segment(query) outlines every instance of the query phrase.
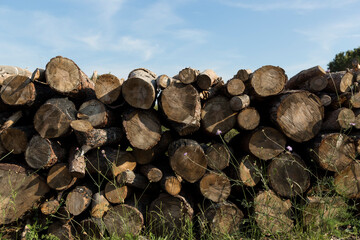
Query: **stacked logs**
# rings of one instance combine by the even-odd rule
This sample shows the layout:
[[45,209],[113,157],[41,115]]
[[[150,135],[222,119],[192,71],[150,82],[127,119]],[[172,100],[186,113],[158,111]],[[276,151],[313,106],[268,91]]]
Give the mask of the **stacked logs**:
[[[246,218],[254,220],[264,234],[269,235],[289,232],[295,226],[293,200],[301,196],[307,209],[303,216],[304,225],[319,224],[325,220],[318,215],[334,216],[327,206],[334,205],[336,209],[347,205],[340,196],[350,199],[360,198],[360,166],[357,158],[360,142],[360,93],[358,87],[359,69],[352,69],[344,72],[328,73],[318,66],[302,71],[288,80],[283,68],[267,65],[253,71],[241,69],[226,84],[212,69],[201,71],[191,68],[183,68],[177,76],[158,75],[142,67],[131,71],[127,79],[120,79],[111,74],[104,74],[90,80],[72,60],[59,56],[50,60],[45,69],[37,69],[31,74],[9,72],[1,84],[0,119],[0,152],[3,157],[0,166],[0,180],[5,187],[1,188],[0,224],[9,224],[28,217],[26,213],[37,204],[43,216],[54,216],[48,231],[62,239],[73,239],[76,234],[82,237],[101,237],[105,234],[124,236],[128,233],[138,235],[147,227],[159,235],[170,232],[178,233],[186,223],[197,220],[201,230],[219,234],[230,234],[239,230]],[[336,198],[314,195],[317,182],[327,177],[334,178]],[[251,207],[242,206],[242,200],[253,203]],[[316,212],[320,207],[324,213]]]

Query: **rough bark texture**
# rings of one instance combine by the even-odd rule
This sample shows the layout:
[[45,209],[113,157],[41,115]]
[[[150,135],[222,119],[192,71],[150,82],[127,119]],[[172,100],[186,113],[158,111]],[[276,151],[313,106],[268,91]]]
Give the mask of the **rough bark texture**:
[[237,125],[240,129],[245,130],[253,130],[260,125],[260,115],[256,108],[251,107],[247,107],[247,108],[242,109],[237,116]]
[[217,83],[209,89],[207,90],[202,90],[204,91],[200,92],[200,96],[201,100],[207,100],[214,97],[219,93],[220,93],[224,86],[224,82],[221,80],[219,80],[218,83]]
[[287,81],[287,77],[284,70],[282,68],[268,65],[260,68],[255,71],[251,76],[250,85],[255,94],[260,97],[264,97],[276,95],[283,91],[284,88]]
[[100,191],[102,192],[97,192],[93,194],[92,198],[91,207],[91,211],[90,213],[92,217],[101,219],[103,216],[109,209],[110,204],[109,203],[105,197],[104,192],[105,191]]
[[351,127],[355,122],[356,120],[354,112],[351,109],[343,107],[336,110],[334,111],[328,112],[326,113],[324,121],[322,125],[322,130],[330,130],[339,131],[342,129],[347,129]]
[[248,95],[244,94],[241,95],[232,97],[229,102],[230,106],[233,111],[237,112],[249,106],[250,104],[250,97]]
[[236,115],[237,113],[232,110],[229,104],[229,100],[225,97],[221,96],[217,96],[207,101],[206,101],[201,111],[201,123],[202,127],[206,133],[208,133],[212,135],[216,135],[220,131],[224,134],[230,130],[235,126],[236,120]]
[[336,192],[341,195],[347,198],[360,198],[360,166],[359,161],[355,161],[349,165],[344,169],[337,174],[336,174],[334,182]]
[[0,128],[0,135],[7,129],[11,127],[13,125],[20,119],[21,119],[23,115],[22,111],[18,111],[14,113],[8,117],[4,123],[3,122]]
[[252,70],[248,69],[242,69],[238,70],[238,71],[236,75],[234,75],[234,79],[235,78],[242,80],[244,82],[248,81],[250,79],[252,72]]
[[66,208],[71,214],[76,216],[82,213],[85,209],[89,207],[91,202],[92,196],[92,191],[86,187],[84,186],[78,186],[68,194],[66,200]]
[[315,95],[309,92],[305,91],[301,91],[297,92],[293,92],[280,96],[278,99],[270,109],[270,116],[273,121],[277,124],[285,135],[291,139],[297,142],[302,142],[307,141],[315,137],[319,132],[321,128],[323,117],[323,107],[319,98]]
[[230,195],[231,187],[230,181],[227,176],[223,173],[219,172],[219,173],[212,172],[204,175],[200,181],[199,185],[201,193],[205,198],[209,199],[214,202],[222,202],[226,200],[229,196]]
[[198,70],[191,68],[185,68],[181,70],[178,75],[179,80],[184,84],[190,84],[196,81],[199,74],[200,73],[199,70]]
[[155,112],[151,110],[147,111],[138,109],[133,109],[131,112],[124,113],[122,122],[127,138],[132,146],[139,149],[146,150],[153,148],[159,141],[161,137],[161,125],[159,120]]
[[143,175],[136,173],[135,173],[131,170],[127,169],[119,174],[116,178],[117,183],[121,185],[125,185],[141,189],[146,189],[149,184],[148,178],[147,180]]
[[197,77],[197,81],[196,81],[199,88],[205,90],[209,89],[211,86],[215,84],[218,79],[218,77],[216,73],[212,70],[211,69],[207,69],[200,73]]
[[70,125],[71,121],[75,120],[76,116],[76,110],[75,105],[71,101],[66,98],[54,98],[50,99],[38,109],[34,117],[34,127],[43,138],[55,138],[63,136],[67,134],[71,130]]
[[310,176],[309,171],[303,160],[301,159],[299,155],[286,152],[274,158],[271,162],[268,168],[268,173],[270,186],[275,192],[284,197],[290,198],[303,193],[309,188],[310,184]]
[[127,80],[123,83],[122,88],[122,95],[127,103],[133,107],[143,109],[149,109],[153,104],[155,100],[156,96],[156,85],[155,80],[157,75],[146,69],[140,68],[141,69],[136,69],[131,72],[130,73]]
[[191,85],[187,85],[183,84],[175,83],[166,88],[162,93],[160,99],[160,106],[166,118],[170,121],[172,126],[178,134],[182,136],[190,134],[198,130],[200,126],[200,120],[201,108],[200,97],[198,91]]
[[214,170],[222,170],[227,167],[229,166],[231,155],[229,150],[228,147],[223,144],[217,143],[215,143],[205,149],[206,159],[207,157],[208,163],[208,167]]
[[111,74],[104,74],[99,76],[96,80],[95,89],[96,98],[100,101],[105,104],[111,104],[117,101],[121,95],[121,90],[124,79],[120,79],[115,76]]
[[229,95],[233,96],[237,96],[243,94],[245,90],[245,86],[244,82],[241,79],[235,78],[231,79],[226,83],[226,90]]
[[324,77],[326,74],[325,70],[319,66],[316,66],[302,71],[297,74],[290,79],[289,80],[286,84],[286,89],[301,89],[306,90],[311,92],[315,92],[322,91],[326,87],[328,83],[326,79]]
[[0,209],[1,213],[0,216],[0,224],[6,224],[11,223],[17,220],[24,215],[27,211],[31,209],[35,203],[49,191],[49,189],[47,185],[39,175],[35,173],[27,173],[23,167],[17,165],[1,163],[0,166],[0,183],[2,187],[0,189]]
[[196,141],[188,139],[180,139],[170,144],[168,152],[170,159],[170,164],[173,171],[187,181],[193,183],[200,179],[205,173],[207,166],[207,160],[204,152],[200,145]]
[[15,75],[7,78],[4,81],[1,88],[1,98],[6,104],[15,106],[20,105],[31,105],[35,101],[36,95],[36,91],[34,83],[33,83],[29,77],[19,75]]
[[341,72],[334,72],[326,74],[326,76],[325,77],[328,82],[327,87],[326,86],[325,90],[328,91],[336,93],[341,93],[349,91],[351,86],[353,82],[353,74],[350,72],[343,71]]
[[77,114],[77,118],[79,119],[83,119],[89,121],[94,128],[103,128],[111,125],[114,121],[114,114],[106,108],[106,106],[101,102],[97,100],[93,99],[83,103],[80,107]]

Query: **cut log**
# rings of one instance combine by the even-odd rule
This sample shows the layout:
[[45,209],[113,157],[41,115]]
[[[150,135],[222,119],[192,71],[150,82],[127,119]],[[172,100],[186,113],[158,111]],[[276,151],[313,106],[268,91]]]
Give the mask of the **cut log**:
[[343,196],[349,199],[356,198],[360,198],[360,166],[359,161],[355,161],[349,165],[344,169],[337,174],[335,175],[334,184],[336,192],[342,196]]
[[327,113],[323,122],[321,130],[330,130],[339,131],[342,129],[347,129],[351,127],[355,122],[356,120],[354,112],[351,109],[343,107],[338,109],[334,111],[328,112]]
[[357,93],[351,93],[350,100],[349,98],[349,103],[353,109],[354,108],[359,109],[360,107],[360,92],[355,92]]
[[290,198],[303,193],[309,188],[310,184],[310,175],[309,170],[300,156],[296,154],[292,154],[288,152],[285,152],[274,158],[271,162],[268,168],[269,183],[272,189],[278,194],[284,197]]
[[92,191],[86,187],[84,186],[76,186],[76,188],[70,192],[67,196],[66,201],[66,207],[67,211],[71,213],[72,215],[76,216],[80,214],[85,211],[86,208],[88,208],[91,202],[92,198]]
[[196,141],[188,139],[180,139],[170,144],[168,151],[169,156],[170,160],[170,164],[173,171],[187,181],[191,183],[198,181],[205,173],[207,166],[207,160],[204,152],[200,145]]
[[320,100],[321,104],[325,107],[329,106],[332,102],[332,98],[330,94],[322,93],[317,96],[321,99]]
[[262,67],[258,69],[251,75],[250,84],[251,90],[254,92],[255,96],[264,97],[276,95],[282,92],[284,88],[287,81],[287,76],[282,68],[268,65]]
[[45,215],[51,215],[56,213],[60,206],[60,204],[58,200],[54,199],[54,200],[47,201],[41,204],[40,207],[41,213]]
[[114,116],[111,111],[108,110],[103,103],[97,100],[93,99],[83,103],[80,107],[77,114],[77,118],[80,119],[88,120],[94,128],[102,128],[110,126],[114,121]]
[[326,74],[326,76],[324,77],[328,82],[327,87],[323,90],[330,92],[338,93],[342,93],[346,92],[350,90],[350,87],[353,83],[353,74],[350,72],[342,71],[340,72],[334,72]]
[[116,179],[117,183],[121,185],[125,185],[141,189],[145,189],[148,187],[149,183],[148,179],[146,179],[146,177],[140,174],[136,173],[135,173],[131,170],[128,169],[124,171],[117,175]]
[[163,175],[162,171],[158,168],[150,164],[148,164],[140,166],[140,172],[147,178],[149,182],[158,182],[162,179]]
[[236,115],[237,113],[232,110],[229,104],[229,100],[225,97],[221,96],[217,96],[209,100],[205,103],[201,112],[201,125],[205,132],[210,134],[215,135],[220,132],[224,134],[230,130],[235,126],[236,120]]
[[13,222],[17,220],[25,214],[29,210],[33,207],[35,203],[49,191],[49,187],[47,185],[39,175],[35,173],[27,173],[25,168],[17,165],[1,163],[0,166],[0,183],[2,187],[0,189],[0,212],[1,210],[0,219],[0,224],[8,224]]
[[227,176],[223,173],[219,172],[219,173],[215,172],[211,172],[206,174],[205,174],[200,181],[199,185],[201,193],[204,197],[216,203],[225,201],[229,196],[230,195],[231,187],[230,181]]
[[232,145],[235,150],[239,148],[254,155],[256,157],[263,160],[269,160],[275,157],[285,150],[286,140],[285,136],[275,129],[270,127],[259,127],[259,128],[243,135],[239,135],[238,139],[234,139]]
[[34,83],[33,83],[29,77],[18,75],[14,75],[16,76],[7,77],[9,78],[5,79],[1,88],[1,98],[3,102],[9,105],[16,106],[26,105],[30,106],[35,101],[36,95],[36,91]]
[[325,134],[314,140],[314,145],[312,155],[313,157],[319,164],[323,169],[336,172],[343,170],[347,166],[355,160],[356,152],[355,145],[349,137],[344,134],[338,133],[333,133],[331,134]]
[[291,92],[287,94],[281,95],[278,99],[270,108],[270,116],[273,121],[277,124],[285,135],[291,139],[297,142],[302,142],[307,141],[315,137],[319,132],[321,128],[323,117],[323,107],[319,98],[315,95],[309,92],[305,91],[300,91],[298,92]]
[[197,79],[197,78],[200,73],[200,71],[192,68],[185,68],[181,70],[178,75],[179,80],[184,84],[189,84],[194,83]]
[[255,219],[258,226],[264,234],[268,235],[272,235],[289,232],[294,226],[294,222],[291,218],[289,211],[291,207],[291,203],[289,199],[285,201],[281,200],[273,191],[270,190],[261,192],[256,196],[254,200],[255,210]]
[[236,78],[233,78],[228,81],[226,85],[226,89],[227,93],[231,96],[237,96],[243,94],[245,90],[245,86],[244,82],[240,79]]
[[161,180],[161,188],[171,195],[174,196],[179,194],[182,188],[181,181],[176,176],[166,172]]
[[132,146],[139,149],[146,150],[153,148],[159,141],[161,137],[161,124],[155,111],[149,110],[133,109],[132,111],[124,113],[122,122],[127,138]]
[[236,178],[234,179],[239,179],[243,184],[250,187],[254,187],[260,180],[261,179],[262,167],[260,163],[256,158],[251,155],[247,155],[242,158],[240,163],[235,165],[236,171]]
[[237,112],[249,106],[250,104],[250,97],[248,95],[244,94],[241,95],[232,97],[229,102],[230,106],[233,111]]
[[317,92],[322,91],[327,86],[328,82],[324,77],[326,74],[325,70],[319,66],[316,66],[302,71],[297,74],[290,79],[289,80],[286,84],[286,89],[293,89],[297,90],[300,89],[305,90],[316,93]]
[[193,216],[193,209],[185,198],[179,195],[173,196],[166,194],[160,194],[160,196],[152,202],[149,208],[148,220],[150,228],[154,230],[154,233],[158,235],[167,234],[183,230],[186,222],[191,220]]
[[111,104],[117,101],[121,95],[121,90],[124,79],[120,79],[115,76],[111,74],[103,74],[98,77],[96,81],[95,87],[95,91],[96,97],[100,101],[105,104]]
[[23,116],[22,111],[18,111],[16,112],[7,118],[7,120],[1,125],[0,130],[0,135],[7,129],[11,127],[13,125]]
[[33,72],[31,76],[31,80],[34,81],[40,82],[42,83],[46,83],[45,69],[36,68]]
[[260,125],[260,115],[258,111],[254,108],[252,107],[248,107],[243,109],[242,109],[237,116],[237,125],[240,129],[250,131],[248,130],[253,130]]
[[213,86],[208,90],[205,90],[200,93],[200,98],[203,100],[207,100],[214,97],[222,90],[224,86],[224,83],[221,79],[218,83]]
[[66,98],[54,98],[50,99],[38,109],[34,117],[34,127],[42,138],[55,138],[63,136],[70,132],[71,129],[70,126],[71,121],[75,120],[76,114],[76,110],[75,105],[71,101]]
[[91,98],[95,97],[95,90],[94,92],[95,85],[86,75],[85,73],[81,71],[79,67],[70,59],[59,56],[53,58],[47,63],[45,72],[46,80],[50,87],[61,94],[72,97],[77,98],[85,98],[83,97]]
[[134,70],[130,72],[127,80],[123,83],[122,88],[122,95],[127,103],[131,106],[135,108],[146,109],[150,109],[155,101],[156,95],[156,84],[155,80],[157,76],[156,74],[148,70],[143,68],[139,68]]
[[55,142],[48,139],[45,139],[38,135],[33,136],[28,145],[25,154],[25,159],[28,165],[33,168],[36,169],[44,168],[48,168],[52,166],[56,163],[65,159],[66,154],[65,149],[62,148],[58,142]]
[[13,66],[0,65],[0,85],[3,85],[3,81],[7,78],[11,76],[18,75],[29,77],[31,76],[31,72],[26,69],[21,68]]
[[35,132],[32,126],[21,126],[23,127],[10,128],[6,129],[1,135],[0,138],[3,146],[7,151],[11,151],[14,154],[20,154],[25,152],[27,148],[29,141],[29,140]]
[[176,131],[181,136],[187,135],[192,133],[198,130],[200,126],[200,120],[201,108],[200,97],[198,92],[192,85],[188,85],[177,83],[175,83],[166,88],[162,93],[160,99],[160,107],[166,118],[170,121],[171,125]]
[[105,213],[109,210],[109,207],[110,205],[107,199],[105,198],[104,191],[100,191],[102,192],[96,192],[92,197],[91,210],[90,215],[95,218],[99,218],[101,219]]
[[212,204],[204,210],[202,215],[200,217],[201,221],[200,223],[203,231],[208,228],[212,234],[221,238],[223,235],[232,234],[238,231],[242,220],[244,216],[243,212],[233,203],[225,201],[220,203]]
[[65,190],[69,188],[75,183],[76,179],[71,176],[68,169],[66,164],[64,163],[58,163],[53,166],[50,169],[48,173],[47,179],[47,183],[50,188],[60,191]]
[[124,203],[125,199],[129,197],[131,191],[129,187],[125,185],[124,186],[120,186],[111,182],[107,182],[105,186],[104,194],[107,200],[111,203],[115,204]]
[[74,235],[75,235],[74,231],[72,227],[69,223],[65,223],[65,224],[60,221],[59,221],[52,223],[48,228],[48,232],[47,230],[48,235],[53,236],[60,240],[73,240],[75,239]]
[[120,204],[110,209],[107,213],[103,219],[105,225],[108,232],[109,232],[110,236],[114,236],[122,238],[129,235],[134,236],[139,235],[144,225],[144,221],[143,216],[139,210],[134,207],[124,204]]
[[230,161],[231,157],[231,154],[228,148],[223,144],[217,143],[213,144],[207,148],[205,150],[206,157],[208,161],[208,167],[214,170],[218,170],[220,171],[229,166]]
[[250,79],[252,72],[252,70],[248,69],[242,69],[238,70],[238,71],[236,75],[234,75],[234,79],[235,78],[242,80],[244,82],[248,81]]
[[217,75],[214,71],[210,69],[206,69],[197,76],[197,78],[196,82],[199,88],[205,90],[209,89],[212,86],[216,83],[219,77]]
[[81,221],[79,225],[76,226],[78,239],[87,240],[99,239],[103,239],[105,238],[104,233],[105,229],[101,229],[101,225],[102,223],[97,221],[97,219],[89,218]]
[[82,146],[86,146],[91,149],[99,147],[118,143],[121,141],[123,134],[122,129],[117,127],[113,127],[102,129],[94,129],[91,124],[91,123],[86,120],[75,120],[70,123],[70,125],[75,132],[78,143]]
[[86,171],[86,162],[84,154],[89,150],[91,149],[88,147],[75,148],[75,146],[73,147],[71,147],[69,153],[69,160],[68,158],[69,166],[69,171],[70,175],[76,178],[81,178],[85,177]]
[[174,83],[180,83],[180,80],[173,78],[170,77],[166,75],[162,75],[158,76],[156,80],[157,86],[158,89],[162,89],[163,90],[169,86]]
[[341,221],[341,217],[348,207],[344,199],[338,196],[333,197],[307,197],[308,202],[303,212],[303,225],[314,228],[318,227],[322,227],[330,221],[337,220]]

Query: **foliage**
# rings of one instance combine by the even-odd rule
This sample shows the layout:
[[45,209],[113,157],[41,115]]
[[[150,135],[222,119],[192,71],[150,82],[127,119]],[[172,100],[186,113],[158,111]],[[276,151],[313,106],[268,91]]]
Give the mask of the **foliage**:
[[345,52],[341,52],[335,55],[335,58],[330,62],[328,64],[329,69],[331,72],[342,71],[346,70],[348,68],[352,68],[352,63],[355,58],[359,63],[360,61],[360,47],[359,47],[352,50],[349,50]]

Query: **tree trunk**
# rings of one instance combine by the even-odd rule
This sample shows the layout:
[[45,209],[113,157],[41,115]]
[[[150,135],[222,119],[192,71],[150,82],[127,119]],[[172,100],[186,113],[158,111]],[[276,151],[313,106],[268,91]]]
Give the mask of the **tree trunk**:
[[251,76],[252,72],[250,69],[242,69],[238,70],[238,71],[236,75],[234,75],[234,78],[240,79],[241,81],[245,82],[249,80]]
[[327,134],[319,136],[319,138],[315,139],[314,144],[312,155],[313,157],[319,164],[323,169],[336,172],[342,170],[351,163],[352,163],[355,158],[356,154],[355,145],[347,135],[339,133],[333,133],[331,134]]
[[290,200],[282,201],[273,191],[270,190],[261,192],[256,196],[254,200],[255,210],[255,219],[258,226],[265,235],[273,235],[277,234],[286,233],[290,231],[294,227],[294,223],[290,216],[289,211],[291,207],[291,203]]
[[334,182],[336,192],[342,196],[350,199],[355,198],[360,198],[360,165],[358,160],[352,163],[335,175],[335,179]]
[[161,137],[161,125],[157,115],[154,111],[150,110],[149,111],[137,109],[132,109],[131,111],[123,114],[123,119],[122,123],[126,134],[126,136],[132,146],[139,149],[146,150],[153,148],[159,141]]
[[200,73],[197,77],[197,81],[196,81],[199,88],[203,90],[207,90],[208,89],[216,83],[219,77],[217,75],[213,70],[209,69],[207,69]]
[[237,116],[237,125],[240,129],[249,131],[250,130],[254,130],[260,123],[260,115],[258,111],[254,108],[252,107],[248,107],[243,109],[242,109]]
[[155,80],[157,76],[152,72],[146,69],[140,68],[132,71],[130,73],[127,80],[123,83],[122,88],[122,95],[128,104],[135,108],[146,109],[150,109],[155,101],[156,95],[156,84]]
[[26,69],[21,68],[13,66],[0,65],[0,85],[3,85],[3,81],[7,78],[11,76],[18,75],[29,77],[31,76],[31,72]]
[[196,141],[188,139],[180,139],[170,144],[168,151],[169,156],[170,160],[170,164],[173,171],[187,181],[191,183],[198,181],[205,173],[207,166],[207,160],[204,152],[200,145]]
[[170,122],[172,127],[176,130],[180,136],[188,135],[198,130],[200,126],[200,122],[201,106],[199,93],[197,91],[192,85],[188,85],[177,83],[171,85],[164,90],[161,95],[159,104],[161,109],[166,117]]
[[205,91],[200,92],[200,96],[201,100],[207,100],[214,97],[222,90],[224,86],[224,82],[221,80],[222,81],[218,81],[218,83],[213,86],[208,90],[203,90]]
[[287,81],[287,77],[284,70],[282,68],[268,65],[262,67],[258,69],[251,75],[250,84],[251,90],[254,92],[255,96],[264,97],[276,95],[282,92],[284,88]]
[[104,193],[106,198],[109,202],[113,204],[117,204],[124,203],[125,199],[129,197],[131,192],[130,188],[127,186],[126,185],[120,186],[111,182],[107,182],[105,186],[105,188]]
[[310,184],[310,176],[309,171],[306,166],[304,162],[299,155],[286,152],[274,158],[271,162],[268,168],[269,183],[272,189],[278,194],[284,197],[290,198],[299,195],[303,193],[309,188]]
[[81,71],[79,67],[70,59],[58,56],[49,61],[46,66],[45,74],[47,82],[51,88],[60,93],[64,95],[79,99],[88,98],[95,98],[95,90],[94,92],[95,85],[86,75],[85,73]]
[[65,149],[62,148],[58,142],[55,142],[48,139],[45,139],[38,135],[33,136],[28,145],[25,154],[25,159],[28,165],[33,168],[36,169],[44,168],[48,168],[52,166],[56,163],[65,159],[66,154]]
[[205,102],[205,103],[201,112],[201,123],[202,127],[205,131],[207,133],[214,135],[218,134],[219,132],[224,134],[230,130],[235,126],[236,120],[236,115],[237,113],[232,110],[229,104],[229,100],[225,97],[221,96],[217,96]]
[[80,214],[86,210],[89,206],[91,202],[92,198],[92,191],[86,187],[84,186],[76,186],[76,188],[70,192],[67,196],[66,201],[66,208],[72,215],[76,216]]
[[50,169],[48,173],[47,179],[47,183],[50,188],[60,191],[65,190],[69,188],[75,183],[76,179],[71,176],[68,169],[67,165],[64,163],[58,163],[53,166]]
[[295,92],[290,92],[281,96],[275,101],[270,109],[270,117],[280,128],[285,135],[296,142],[304,142],[309,140],[319,133],[323,118],[323,107],[319,98],[315,95],[306,91],[297,91]]
[[79,119],[88,120],[94,128],[102,128],[110,126],[114,122],[114,114],[108,110],[104,104],[97,100],[93,99],[83,103],[80,107],[77,114],[77,118]]
[[230,106],[233,111],[237,112],[249,106],[250,104],[250,97],[248,95],[244,94],[241,95],[232,97],[229,102]]
[[163,190],[164,190],[169,194],[173,196],[178,195],[180,192],[182,188],[181,182],[176,176],[169,173],[165,173],[162,179],[161,178],[161,183],[160,183]]
[[31,209],[35,203],[49,191],[49,189],[47,185],[39,175],[35,173],[30,174],[26,172],[26,169],[20,166],[12,164],[0,163],[0,183],[2,187],[0,189],[0,212],[1,210],[0,219],[0,224],[8,224],[13,222],[17,220],[24,215],[27,211]]
[[34,127],[43,138],[55,138],[63,136],[70,132],[71,129],[70,126],[71,121],[75,120],[76,116],[76,110],[75,105],[71,101],[66,98],[54,98],[50,99],[38,109],[34,117]]
[[329,92],[340,93],[346,92],[350,90],[350,87],[353,83],[353,74],[350,72],[343,71],[339,72],[327,73],[325,77],[328,82],[327,86],[324,90]]
[[220,171],[229,166],[230,161],[231,157],[231,154],[228,148],[223,144],[217,143],[215,143],[205,149],[206,159],[207,157],[208,163],[208,167],[214,170],[216,170]]
[[289,80],[286,84],[286,89],[294,89],[298,90],[300,89],[315,93],[321,91],[326,87],[328,83],[326,79],[324,77],[326,74],[325,70],[319,66],[316,66],[302,71],[297,74],[290,79]]
[[101,219],[105,213],[109,210],[109,205],[110,205],[107,199],[105,198],[104,191],[100,191],[102,192],[97,192],[92,196],[91,211],[90,213],[92,217]]
[[16,106],[26,105],[30,106],[35,100],[36,96],[36,91],[34,83],[33,83],[29,77],[25,76],[18,75],[14,75],[4,80],[4,81],[1,88],[1,98],[3,102],[9,105]]
[[328,130],[339,131],[342,129],[347,129],[354,125],[356,120],[354,112],[351,109],[343,107],[338,109],[334,111],[328,112],[327,113],[323,122],[321,130]]
[[121,204],[111,208],[107,213],[103,219],[103,221],[111,237],[113,235],[122,238],[129,234],[137,236],[143,228],[144,222],[143,216],[139,210],[134,207],[130,206],[126,204]]
[[211,172],[206,174],[205,174],[200,181],[199,185],[201,193],[205,198],[209,199],[214,202],[222,202],[226,200],[229,196],[230,195],[231,187],[230,181],[227,176],[223,173],[219,172],[220,173]]
[[20,154],[25,152],[29,142],[29,140],[35,132],[32,126],[22,126],[24,127],[9,128],[4,131],[1,135],[0,138],[3,146],[7,151],[11,151],[14,154]]
[[179,80],[184,84],[189,84],[194,83],[197,79],[197,78],[200,73],[200,71],[192,68],[185,68],[181,70],[178,75]]
[[123,85],[124,79],[120,79],[115,76],[111,74],[103,74],[98,77],[96,81],[95,87],[95,91],[96,97],[100,101],[105,104],[111,104],[117,101],[121,95],[122,83]]
[[156,235],[161,235],[174,232],[180,231],[184,229],[185,223],[187,221],[191,221],[193,214],[193,209],[185,198],[179,195],[173,196],[166,194],[160,194],[160,196],[152,202],[149,208],[148,219],[150,225],[149,227],[153,230]]
[[233,78],[228,81],[226,85],[226,89],[227,93],[231,96],[237,96],[243,94],[245,90],[245,85],[243,81],[241,79]]
[[162,171],[158,168],[150,164],[145,164],[147,165],[141,165],[139,171],[147,178],[149,182],[158,182],[162,179],[163,175]]

